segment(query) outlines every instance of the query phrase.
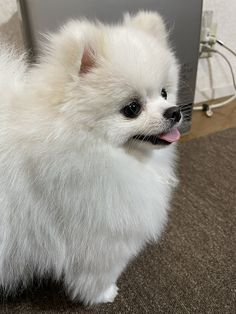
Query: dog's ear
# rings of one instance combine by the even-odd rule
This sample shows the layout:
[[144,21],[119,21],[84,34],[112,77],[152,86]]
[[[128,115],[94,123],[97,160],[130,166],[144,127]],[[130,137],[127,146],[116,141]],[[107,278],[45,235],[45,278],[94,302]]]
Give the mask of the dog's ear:
[[158,41],[162,41],[163,43],[167,44],[167,36],[168,34],[163,19],[158,13],[151,11],[139,11],[136,15],[131,15],[128,13],[124,15],[124,24],[141,30],[155,37]]
[[41,52],[38,59],[37,66],[33,67],[31,73],[33,82],[37,85],[37,89],[42,97],[46,97],[56,103],[60,102],[63,98],[68,83],[73,82],[88,74],[90,72],[96,67],[97,61],[103,55],[104,45],[103,33],[101,30],[103,25],[97,25],[90,23],[87,21],[71,21],[64,25],[59,32],[50,34],[45,36],[47,41],[42,45]]
[[90,47],[84,47],[83,53],[82,55],[80,67],[79,72],[79,74],[85,74],[91,71],[96,64],[96,57],[94,52],[92,48]]
[[103,48],[102,31],[93,24],[86,21],[71,21],[64,26],[58,33],[47,35],[48,44],[45,50],[44,49],[40,64],[42,65],[48,64],[51,68],[56,65],[58,74],[61,71],[64,75],[68,75],[72,76],[85,74],[91,71],[96,65],[96,58],[102,54]]

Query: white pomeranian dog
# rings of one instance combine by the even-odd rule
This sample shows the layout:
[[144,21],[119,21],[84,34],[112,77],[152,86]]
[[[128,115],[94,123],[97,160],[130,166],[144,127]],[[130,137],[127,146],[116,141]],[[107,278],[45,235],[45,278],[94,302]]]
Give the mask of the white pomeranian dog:
[[0,64],[0,273],[0,285],[8,292],[28,283],[36,274],[39,278],[49,273],[57,280],[62,280],[66,290],[72,299],[81,301],[87,305],[113,301],[117,293],[116,281],[128,263],[144,246],[149,241],[158,239],[166,222],[171,193],[177,181],[174,171],[175,165],[175,143],[180,137],[178,129],[182,119],[180,110],[176,103],[178,80],[178,64],[168,44],[167,33],[162,19],[157,13],[140,11],[135,15],[126,14],[122,23],[112,26],[86,21],[71,21],[57,33],[49,36],[49,41],[36,65],[29,67],[23,57],[18,57],[9,49],[1,47]]

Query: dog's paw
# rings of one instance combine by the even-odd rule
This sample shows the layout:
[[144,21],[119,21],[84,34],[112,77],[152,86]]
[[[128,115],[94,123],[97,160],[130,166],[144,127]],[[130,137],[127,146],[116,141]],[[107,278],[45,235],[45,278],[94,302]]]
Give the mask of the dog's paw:
[[106,303],[111,302],[109,303],[113,302],[118,293],[118,287],[114,284],[113,283],[110,287],[98,296],[94,303],[96,304],[101,303]]

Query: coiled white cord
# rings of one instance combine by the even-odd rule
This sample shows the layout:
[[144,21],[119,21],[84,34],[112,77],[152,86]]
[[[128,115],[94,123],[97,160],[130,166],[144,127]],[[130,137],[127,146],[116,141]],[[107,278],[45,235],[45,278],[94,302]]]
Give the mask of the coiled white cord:
[[[213,115],[213,111],[211,110],[222,107],[230,103],[236,99],[236,83],[233,69],[231,64],[227,57],[221,52],[215,49],[213,49],[210,47],[206,47],[207,51],[219,54],[227,63],[230,69],[231,74],[234,88],[235,90],[235,94],[224,101],[219,103],[210,105],[206,104],[203,104],[198,106],[194,106],[193,109],[195,111],[204,111],[208,117],[211,117]],[[235,56],[236,56],[236,54],[232,49],[225,45],[222,41],[218,40],[216,40],[217,43],[226,49],[230,52]]]

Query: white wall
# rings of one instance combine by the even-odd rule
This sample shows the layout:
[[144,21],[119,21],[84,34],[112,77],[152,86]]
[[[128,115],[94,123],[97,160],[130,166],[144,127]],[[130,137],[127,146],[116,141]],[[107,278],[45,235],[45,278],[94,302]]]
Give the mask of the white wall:
[[14,0],[0,0],[0,24],[1,24],[8,21],[15,12],[17,7],[16,5],[16,1]]
[[[200,59],[198,69],[196,91],[195,98],[195,102],[227,96],[233,94],[234,90],[231,77],[228,66],[221,56],[215,55],[209,59]],[[214,10],[214,17],[217,23],[217,37],[234,50],[236,52],[236,0],[204,0],[203,10]],[[233,66],[234,72],[236,76],[236,58],[224,49],[217,45],[216,48],[225,54],[229,59]]]

